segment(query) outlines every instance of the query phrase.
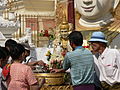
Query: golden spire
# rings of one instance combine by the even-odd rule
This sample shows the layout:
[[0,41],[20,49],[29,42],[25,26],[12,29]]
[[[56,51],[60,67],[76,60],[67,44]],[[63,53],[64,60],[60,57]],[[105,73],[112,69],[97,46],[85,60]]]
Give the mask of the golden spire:
[[63,20],[60,26],[60,30],[64,30],[67,29],[68,32],[69,30],[69,25],[67,20],[66,19],[66,15],[64,11],[63,12]]

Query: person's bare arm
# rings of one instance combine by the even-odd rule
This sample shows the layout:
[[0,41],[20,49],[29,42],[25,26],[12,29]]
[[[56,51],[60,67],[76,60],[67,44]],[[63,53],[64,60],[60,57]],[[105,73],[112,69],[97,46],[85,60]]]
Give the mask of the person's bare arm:
[[27,65],[32,66],[36,65],[40,65],[44,66],[46,64],[41,60],[37,61],[34,61],[27,63]]
[[53,69],[49,72],[51,72],[57,73],[64,72],[66,71],[63,69]]

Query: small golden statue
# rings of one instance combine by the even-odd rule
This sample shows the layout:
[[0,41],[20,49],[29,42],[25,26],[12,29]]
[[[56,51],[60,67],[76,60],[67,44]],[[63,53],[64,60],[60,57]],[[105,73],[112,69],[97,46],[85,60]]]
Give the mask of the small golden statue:
[[67,22],[66,17],[64,14],[63,19],[63,20],[61,24],[60,25],[60,35],[61,43],[63,48],[68,48],[68,38],[67,38],[70,32],[71,32],[72,26],[72,25]]

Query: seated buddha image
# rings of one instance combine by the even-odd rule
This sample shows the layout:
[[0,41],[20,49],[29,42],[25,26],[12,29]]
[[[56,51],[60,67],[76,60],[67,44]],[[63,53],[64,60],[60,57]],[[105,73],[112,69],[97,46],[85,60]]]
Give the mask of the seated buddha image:
[[[118,39],[119,37],[120,39],[119,31],[120,33],[120,0],[75,0],[76,12],[77,12],[76,15],[76,30],[82,31],[83,35],[83,36],[87,36],[83,38],[88,39],[88,35],[90,36],[90,32],[91,33],[94,31],[100,30],[104,32],[106,36],[106,37],[110,43],[110,45],[112,45],[114,40],[114,46],[115,45],[117,45]],[[117,42],[115,42],[116,39]],[[119,47],[120,49],[120,44]]]

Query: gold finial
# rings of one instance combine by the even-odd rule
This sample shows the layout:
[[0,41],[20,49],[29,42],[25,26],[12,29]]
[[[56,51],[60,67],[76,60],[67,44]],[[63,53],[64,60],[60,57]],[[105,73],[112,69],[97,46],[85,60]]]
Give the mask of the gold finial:
[[66,28],[68,32],[69,30],[69,25],[67,20],[66,19],[66,15],[64,11],[63,12],[63,20],[60,26],[60,30],[66,30]]

